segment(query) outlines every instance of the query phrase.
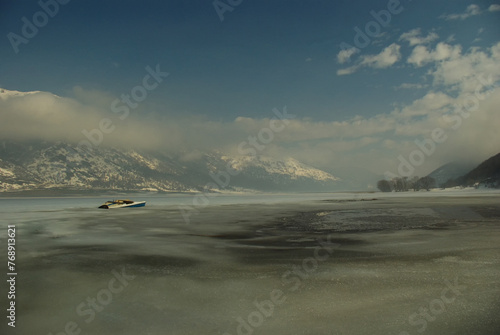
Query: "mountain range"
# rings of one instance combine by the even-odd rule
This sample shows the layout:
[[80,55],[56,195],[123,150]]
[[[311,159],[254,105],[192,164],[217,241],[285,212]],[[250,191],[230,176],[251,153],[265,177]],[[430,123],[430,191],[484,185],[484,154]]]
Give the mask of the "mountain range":
[[3,141],[0,145],[0,191],[6,192],[15,191],[53,190],[62,191],[154,191],[166,192],[231,191],[251,190],[266,191],[330,191],[338,188],[342,183],[341,179],[328,173],[302,163],[292,158],[281,160],[263,156],[230,157],[219,152],[200,154],[188,160],[180,154],[175,155],[159,152],[149,152],[134,150],[122,150],[105,147],[99,147],[89,150],[65,142],[29,141]]
[[[193,153],[179,152],[175,153],[158,150],[122,149],[98,145],[88,147],[77,145],[70,141],[39,140],[26,140],[19,139],[0,141],[0,192],[27,191],[50,191],[54,192],[75,191],[121,191],[196,192],[204,190],[212,192],[249,190],[268,191],[333,191],[346,183],[329,173],[304,164],[293,158],[278,159],[264,156],[231,156],[217,151],[197,152]],[[0,100],[13,106],[17,101],[42,95],[54,103],[63,99],[53,94],[35,91],[27,92],[0,89]],[[49,113],[43,117],[55,118]],[[31,102],[36,105],[37,99]],[[44,125],[35,125],[39,128]]]

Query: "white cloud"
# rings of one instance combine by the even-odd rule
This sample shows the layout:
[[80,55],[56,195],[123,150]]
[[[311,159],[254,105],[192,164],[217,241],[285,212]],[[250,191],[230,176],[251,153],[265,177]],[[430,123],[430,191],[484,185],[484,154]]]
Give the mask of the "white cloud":
[[[383,114],[371,119],[371,129],[377,130],[367,136],[382,139],[370,147],[370,152],[361,152],[359,148],[346,154],[349,160],[358,162],[361,157],[370,161],[370,166],[379,167],[383,156],[391,166],[387,169],[395,172],[399,163],[397,158],[399,154],[408,159],[408,155],[418,147],[413,141],[429,138],[432,131],[439,127],[445,130],[448,139],[443,143],[436,145],[436,154],[426,158],[425,162],[416,173],[421,175],[444,163],[459,159],[482,160],[499,152],[500,134],[497,127],[500,123],[500,114],[497,109],[500,104],[500,42],[488,48],[472,48],[463,53],[460,45],[438,44],[433,50],[418,44],[414,49],[411,61],[415,64],[428,64],[430,68],[427,74],[433,81],[431,89],[408,105],[395,109],[389,114]],[[413,88],[426,87],[422,84],[405,84],[400,84],[399,88]],[[391,125],[388,130],[375,126],[376,122],[387,122]],[[453,124],[445,115],[454,118]],[[367,125],[366,119],[359,125]],[[380,157],[372,157],[373,153],[377,153]]]
[[[449,131],[449,126],[442,118],[443,114],[450,113],[454,104],[463,100],[465,96],[462,92],[455,97],[440,91],[432,90],[410,104],[398,110],[369,117],[355,117],[346,121],[323,122],[298,118],[291,120],[284,130],[275,134],[274,140],[260,153],[285,157],[293,157],[313,166],[335,172],[336,166],[368,166],[373,172],[382,174],[387,169],[394,171],[397,167],[399,154],[406,155],[418,148],[413,143],[415,139],[427,138],[433,129],[440,126],[447,130],[450,140],[439,146],[434,161],[446,154],[446,159],[456,158],[449,152],[453,149],[456,155],[470,155],[485,156],[498,149],[500,116],[496,109],[500,102],[500,89],[481,102],[480,108],[468,119],[463,121],[464,125],[457,131]],[[56,98],[49,93],[40,92],[29,97],[14,99],[0,100],[0,117],[7,122],[0,123],[0,133],[2,139],[34,139],[79,141],[84,139],[81,129],[94,129],[103,117],[109,117],[117,128],[113,133],[104,135],[103,145],[118,145],[125,142],[128,148],[132,143],[140,148],[169,150],[173,152],[188,152],[183,159],[196,160],[207,150],[215,149],[232,154],[238,154],[238,145],[268,126],[271,117],[263,119],[240,117],[231,122],[210,121],[200,117],[187,117],[179,119],[147,120],[130,118],[120,121],[100,105],[84,104],[78,100],[67,98]],[[430,159],[423,168],[429,170],[435,167]],[[80,95],[85,95],[85,91],[80,91]],[[90,96],[98,96],[95,91]]]
[[[432,50],[427,52],[431,54],[428,58],[433,68],[427,72],[433,79],[434,83],[433,87],[427,94],[401,109],[397,109],[392,113],[397,120],[395,133],[400,139],[396,151],[407,157],[410,152],[417,147],[409,140],[412,136],[416,139],[428,138],[431,131],[438,127],[444,128],[449,139],[438,147],[440,153],[428,160],[430,165],[436,159],[436,164],[461,159],[467,156],[472,160],[480,160],[497,153],[500,140],[500,133],[497,128],[500,123],[500,114],[494,104],[500,104],[500,90],[498,86],[500,79],[500,42],[487,49],[473,48],[463,55],[460,51],[459,46],[450,46],[443,48],[448,51],[439,53]],[[448,119],[443,117],[446,115],[454,117],[453,125]],[[404,149],[406,141],[408,147]],[[456,129],[452,129],[452,124]]]
[[430,69],[426,74],[433,78],[433,83],[434,87],[440,87],[444,90],[451,92],[452,91],[466,93],[475,93],[478,84],[478,80],[493,82],[500,80],[500,42],[488,48],[483,49],[476,47],[469,49],[466,53],[462,53],[462,49],[460,45],[449,45],[445,43],[439,43],[434,50],[430,50],[423,46],[419,46],[415,47],[407,62],[418,67],[428,63]]
[[[205,130],[209,131],[210,123],[200,118],[188,118],[181,120],[158,119],[139,107],[130,111],[129,117],[122,119],[116,114],[111,111],[111,102],[117,98],[105,92],[89,91],[76,87],[74,91],[75,98],[59,97],[47,92],[36,92],[31,94],[15,96],[0,99],[0,139],[25,140],[33,140],[40,139],[52,141],[65,141],[76,144],[83,140],[88,140],[83,131],[90,132],[99,145],[112,146],[126,146],[131,145],[140,148],[164,148],[168,150],[178,150],[184,147],[204,145],[205,141],[201,139],[202,133],[196,128],[202,123]],[[112,130],[107,133],[101,132],[102,138],[93,130],[101,128],[101,122],[106,119],[112,122],[102,127]],[[216,135],[210,145],[217,143],[218,139]],[[185,128],[186,132],[179,130]],[[148,105],[144,102],[140,105]]]
[[489,77],[493,83],[500,79],[500,42],[484,51],[478,48],[471,49],[468,53],[454,57],[448,59],[439,64],[431,74],[434,78],[434,82],[454,89],[459,89],[463,92],[474,92],[480,76],[484,78]]
[[343,64],[350,61],[350,59],[352,56],[360,51],[358,48],[353,47],[351,48],[342,50],[338,53],[337,57],[337,61],[341,64]]
[[455,38],[455,34],[453,34],[449,36],[445,41],[445,42],[449,44],[450,43],[454,42],[456,40]]
[[464,13],[447,14],[440,16],[440,18],[444,18],[446,20],[459,20],[457,19],[463,20],[468,18],[472,16],[475,16],[481,14],[481,10],[479,6],[475,4],[470,4],[466,9]]
[[416,83],[403,83],[398,86],[397,86],[393,88],[397,90],[402,89],[422,89],[427,87],[427,85]]
[[500,4],[493,4],[489,6],[488,11],[493,12],[500,11]]
[[374,55],[368,55],[363,57],[361,64],[364,65],[375,68],[386,68],[391,66],[397,62],[401,59],[400,46],[394,43],[384,49],[380,54]]
[[356,72],[360,67],[359,65],[355,65],[347,68],[337,70],[337,75],[341,76],[344,75],[348,75]]
[[412,53],[408,59],[407,62],[415,66],[420,67],[427,63],[432,62],[441,61],[450,58],[458,58],[461,52],[461,47],[458,45],[452,46],[443,42],[439,42],[436,46],[435,50],[429,50],[426,46],[418,45],[413,49]]
[[449,96],[446,93],[430,91],[423,97],[414,101],[411,105],[405,107],[398,113],[398,117],[409,118],[416,116],[429,115],[436,111],[441,109],[446,106],[450,106],[455,100]]
[[381,68],[387,68],[393,65],[401,59],[400,46],[394,43],[384,49],[381,53],[374,55],[364,55],[361,59],[357,64],[347,68],[341,69],[337,71],[337,75],[346,75],[351,74],[363,67],[368,67],[380,69]]
[[437,34],[433,32],[429,33],[426,37],[422,37],[420,28],[417,28],[405,33],[404,33],[400,36],[399,40],[408,41],[410,46],[425,44],[429,43],[439,38]]
[[[290,114],[299,114],[296,119],[291,120],[284,130],[274,134],[274,140],[266,146],[262,154],[293,157],[313,166],[335,172],[336,166],[365,166],[373,172],[382,174],[386,170],[397,171],[398,155],[408,156],[416,147],[414,140],[428,138],[435,127],[443,128],[449,138],[445,143],[437,145],[435,155],[428,158],[417,174],[428,172],[440,164],[459,158],[483,158],[498,153],[500,114],[500,88],[493,87],[500,82],[500,43],[484,49],[474,48],[462,54],[460,46],[443,43],[430,50],[419,44],[415,48],[425,48],[425,56],[421,62],[429,64],[428,74],[434,85],[413,101],[405,106],[370,117],[355,117],[349,120],[329,122],[309,120],[301,117],[299,113],[289,107]],[[134,145],[139,148],[168,150],[174,152],[186,151],[185,160],[197,160],[205,151],[216,149],[229,154],[238,154],[238,145],[268,126],[273,113],[269,109],[269,118],[261,119],[240,117],[228,122],[212,121],[200,116],[169,118],[148,118],[147,110],[132,110],[128,119],[120,120],[110,109],[110,103],[117,98],[108,93],[75,88],[73,98],[55,96],[44,91],[17,98],[0,99],[0,139],[29,139],[66,140],[77,143],[85,138],[81,130],[97,128],[102,118],[109,118],[117,128],[114,132],[104,135],[103,145]],[[456,130],[451,130],[449,122],[442,118],[446,114],[457,115],[456,104],[461,105],[477,93],[484,94],[484,80],[495,91],[481,100],[469,116],[461,118],[462,125]],[[400,58],[399,46],[393,44],[377,55],[364,56],[353,71],[362,66],[383,68],[395,63]],[[424,88],[428,86],[416,84],[400,84],[401,88]]]

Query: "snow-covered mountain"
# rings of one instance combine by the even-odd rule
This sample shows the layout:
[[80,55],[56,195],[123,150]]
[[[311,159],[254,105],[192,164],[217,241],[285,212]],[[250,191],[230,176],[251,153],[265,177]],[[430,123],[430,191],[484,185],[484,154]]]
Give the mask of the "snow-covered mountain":
[[278,160],[264,156],[248,156],[236,157],[222,156],[221,158],[230,164],[232,169],[239,171],[244,171],[248,173],[255,169],[263,169],[267,174],[276,175],[287,175],[293,180],[297,180],[301,178],[308,178],[319,181],[337,181],[340,179],[329,174],[323,171],[304,164],[292,158],[290,158],[283,160]]
[[3,141],[0,145],[0,191],[43,190],[50,190],[143,191],[188,192],[199,191],[209,188],[215,191],[248,189],[272,191],[333,191],[338,185],[338,178],[328,173],[306,165],[292,158],[281,160],[261,156],[251,157],[232,157],[214,152],[199,155],[196,159],[186,160],[182,154],[173,155],[160,152],[145,152],[133,150],[121,150],[103,147],[99,147],[89,151],[67,143],[55,143],[35,141],[23,142]]
[[[193,154],[180,152],[175,154],[158,151],[125,150],[101,146],[88,148],[64,142],[25,140],[0,140],[0,192],[30,190],[70,190],[123,191],[138,190],[173,192],[185,192],[200,191],[208,188],[215,191],[224,190],[309,191],[333,191],[342,183],[338,178],[326,172],[304,164],[292,158],[280,159],[261,156],[235,157],[216,151]],[[30,100],[30,110],[23,116],[27,120],[32,120],[34,115],[43,120],[67,119],[73,122],[83,121],[73,119],[73,115],[64,113],[66,105],[59,106],[58,113],[37,115],[37,98],[50,102],[43,111],[51,111],[55,103],[64,99],[48,92],[22,92],[0,88],[0,102],[12,107],[19,101]],[[53,128],[43,128],[44,124],[28,124],[35,132],[26,138],[73,138],[71,128],[61,132],[64,136],[51,136],[50,130],[60,130],[61,125],[54,126],[48,122]],[[12,133],[4,138],[23,138],[22,134]],[[10,112],[17,113],[14,107]],[[24,131],[24,126],[17,128]]]

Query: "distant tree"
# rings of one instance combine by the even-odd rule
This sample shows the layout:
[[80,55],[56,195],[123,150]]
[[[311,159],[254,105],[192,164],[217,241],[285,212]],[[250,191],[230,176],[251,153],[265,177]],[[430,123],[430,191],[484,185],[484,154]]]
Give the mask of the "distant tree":
[[418,176],[415,176],[409,180],[409,188],[414,190],[415,191],[419,191],[421,188],[420,180]]
[[397,192],[404,192],[409,190],[409,181],[407,177],[396,177],[391,180],[391,182],[393,189]]
[[390,192],[392,191],[392,187],[390,182],[386,180],[379,180],[377,183],[377,187],[380,191],[385,192]]
[[428,191],[430,191],[430,189],[435,187],[436,183],[436,180],[433,178],[429,176],[427,176],[419,179],[418,183],[420,184],[421,188],[425,189]]

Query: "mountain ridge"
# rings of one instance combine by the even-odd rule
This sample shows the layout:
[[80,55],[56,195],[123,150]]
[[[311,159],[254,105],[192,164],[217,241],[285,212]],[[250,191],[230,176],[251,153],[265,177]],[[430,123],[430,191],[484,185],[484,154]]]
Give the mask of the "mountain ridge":
[[[31,141],[25,142],[3,141],[0,146],[0,192],[60,189],[67,190],[148,191],[159,192],[195,192],[208,191],[212,192],[233,191],[244,189],[263,191],[326,191],[335,189],[340,179],[328,173],[302,163],[292,158],[280,160],[264,156],[252,156],[234,157],[215,152],[205,153],[196,159],[187,161],[179,154],[175,155],[157,151],[151,152],[136,150],[121,150],[114,148],[98,147],[90,151],[64,142]],[[222,176],[229,181],[221,182]]]
[[445,185],[449,180],[453,180],[467,173],[477,166],[477,164],[466,162],[458,162],[454,161],[456,162],[451,162],[443,165],[433,171],[427,175],[435,180],[437,186]]
[[[457,186],[468,187],[473,186],[478,187],[483,186],[493,188],[500,188],[500,153],[496,154],[478,164],[473,165],[471,164],[452,162],[444,165],[433,171],[427,176],[434,178],[440,187],[453,187]],[[467,166],[471,166],[468,169]]]
[[478,186],[482,184],[489,187],[493,187],[497,188],[500,187],[500,153],[492,156],[481,163],[476,167],[470,171],[466,174],[462,176],[457,179],[457,183],[458,183],[464,186]]

